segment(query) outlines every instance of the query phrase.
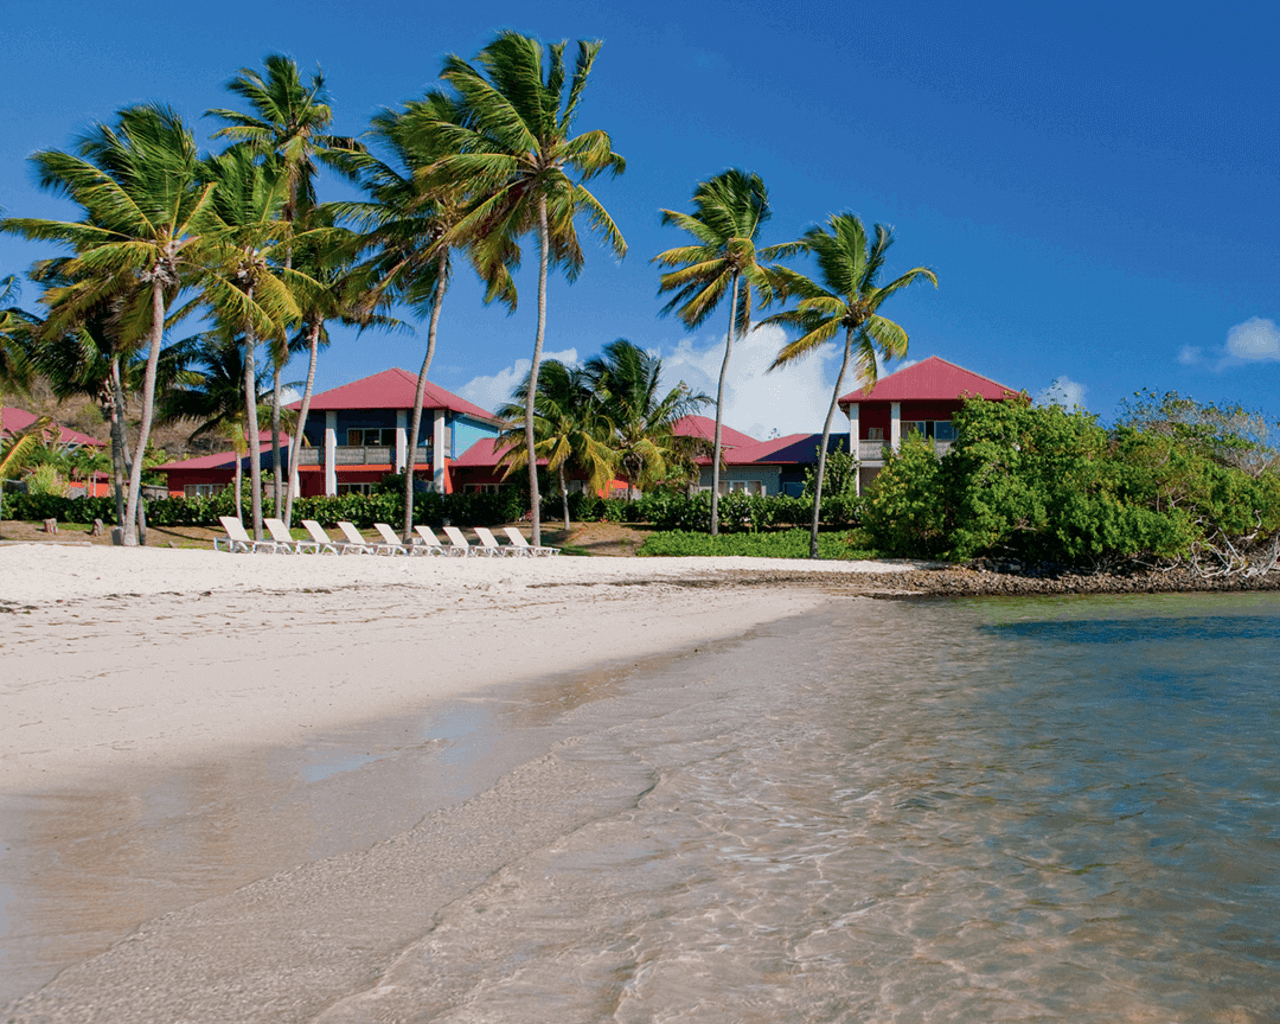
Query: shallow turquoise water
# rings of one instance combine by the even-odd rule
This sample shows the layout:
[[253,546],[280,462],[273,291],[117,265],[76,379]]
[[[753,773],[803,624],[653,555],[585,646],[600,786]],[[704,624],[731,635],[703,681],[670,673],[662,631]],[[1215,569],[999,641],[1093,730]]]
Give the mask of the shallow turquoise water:
[[[401,761],[370,761],[369,746],[329,752],[321,784],[354,787],[367,773],[382,794],[415,807],[445,807],[391,843],[287,873],[219,901],[217,915],[197,905],[149,928],[147,950],[128,943],[63,975],[13,1019],[60,1020],[118,997],[122,979],[170,972],[161,1002],[207,1021],[252,1021],[255,999],[299,1006],[295,1019],[340,1024],[374,1021],[1005,1022],[1260,1024],[1280,1019],[1280,598],[1190,597],[1055,600],[877,601],[834,599],[825,610],[674,657],[505,691],[459,717],[431,711],[397,724]],[[316,942],[306,989],[269,963],[240,964],[244,1002],[203,991],[204,979],[236,943],[269,942],[285,889],[309,935],[392,934],[381,917],[359,917],[361,886],[390,891],[399,929],[375,970],[342,974],[343,958]],[[488,760],[520,739],[517,767],[450,804],[441,795],[466,758]]]
[[433,933],[408,947],[373,992],[335,1007],[325,1021],[359,1021],[371,1008],[450,1020],[604,1019],[628,1021],[1223,1021],[1232,1024],[1280,1020],[1280,601],[1192,599],[839,603],[823,614],[782,624],[666,673],[631,680],[629,693],[565,716],[574,738],[556,750],[565,763],[612,780],[631,778],[635,804],[608,808],[449,908]]

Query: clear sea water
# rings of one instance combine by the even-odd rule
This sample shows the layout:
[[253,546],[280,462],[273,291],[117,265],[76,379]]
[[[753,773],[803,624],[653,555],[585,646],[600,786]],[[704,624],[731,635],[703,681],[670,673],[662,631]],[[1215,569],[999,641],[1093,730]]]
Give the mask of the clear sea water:
[[[486,705],[474,728],[541,738],[514,770],[444,816],[430,813],[393,848],[364,857],[365,880],[386,875],[409,902],[449,855],[476,869],[452,888],[440,881],[418,924],[389,929],[375,969],[332,974],[329,988],[290,1019],[336,1022],[401,1021],[1011,1022],[1257,1024],[1280,1020],[1280,598],[1178,597],[1044,601],[853,601],[835,597],[825,610],[664,661],[512,691]],[[92,986],[95,967],[66,974],[15,1019],[27,1020]],[[497,808],[550,808],[524,824]],[[108,952],[101,973],[118,978],[124,961]],[[441,758],[459,742],[456,734],[423,758]],[[435,738],[430,713],[417,721],[423,741]],[[246,908],[263,902],[252,886],[241,894]],[[298,891],[322,884],[299,871]],[[225,1019],[213,1005],[199,1020]]]

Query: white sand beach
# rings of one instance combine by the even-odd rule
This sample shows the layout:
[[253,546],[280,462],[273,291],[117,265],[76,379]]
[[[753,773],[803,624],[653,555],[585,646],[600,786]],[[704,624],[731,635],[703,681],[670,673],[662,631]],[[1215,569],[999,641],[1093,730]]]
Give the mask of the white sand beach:
[[[754,580],[795,571],[795,564],[765,559],[578,558],[472,559],[243,555],[188,550],[10,545],[0,549],[0,664],[0,792],[18,793],[58,784],[113,766],[156,765],[250,746],[295,744],[323,729],[391,715],[428,700],[622,659],[642,657],[744,632],[760,623],[805,611],[824,600],[817,589],[692,585],[695,581]],[[805,571],[832,577],[911,566],[825,562],[804,564]]]
[[[820,583],[912,565],[821,563],[799,566],[815,586],[758,585],[797,576],[797,564],[763,559],[466,559],[233,555],[208,551],[9,544],[0,546],[0,823],[9,928],[0,930],[0,1005],[60,977],[14,1020],[152,1020],[196,998],[208,1020],[286,1019],[261,1006],[261,1018],[216,994],[201,977],[259,972],[244,998],[279,985],[302,992],[289,978],[318,954],[310,939],[286,950],[279,942],[290,930],[250,884],[284,871],[339,872],[365,849],[403,833],[436,808],[430,832],[446,845],[432,863],[464,872],[435,896],[407,895],[397,887],[422,873],[398,863],[360,876],[386,879],[390,902],[365,902],[358,884],[339,913],[348,925],[358,916],[379,940],[326,983],[345,987],[416,930],[420,914],[495,871],[513,835],[536,846],[544,830],[577,807],[552,780],[494,818],[482,794],[547,742],[508,723],[474,732],[475,715],[493,714],[514,686],[545,687],[555,709],[572,693],[612,693],[610,679],[640,663],[748,634],[832,600]],[[324,881],[281,903],[306,921],[301,937],[335,914],[346,883]],[[206,916],[246,885],[242,898],[258,910],[193,937],[172,913]],[[135,970],[117,966],[143,922],[163,922],[164,949]],[[438,737],[449,706],[460,708],[474,739],[421,740],[421,727],[401,725],[425,714]],[[364,768],[306,784],[305,765],[353,753]],[[266,944],[238,960],[226,937],[249,930]],[[158,1004],[138,998],[138,977],[178,972],[150,989]],[[171,953],[187,967],[160,967]]]

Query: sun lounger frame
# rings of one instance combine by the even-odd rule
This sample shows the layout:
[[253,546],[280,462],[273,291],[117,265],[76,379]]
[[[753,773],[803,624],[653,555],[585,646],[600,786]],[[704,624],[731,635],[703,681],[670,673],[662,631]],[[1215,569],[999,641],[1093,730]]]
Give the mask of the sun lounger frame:
[[515,548],[520,551],[527,552],[529,556],[538,557],[554,556],[560,554],[559,548],[530,545],[528,541],[516,527],[506,526],[502,529]]
[[415,525],[414,530],[421,542],[415,542],[415,547],[421,550],[425,554],[448,557],[465,556],[465,552],[450,546],[443,545],[429,525]]

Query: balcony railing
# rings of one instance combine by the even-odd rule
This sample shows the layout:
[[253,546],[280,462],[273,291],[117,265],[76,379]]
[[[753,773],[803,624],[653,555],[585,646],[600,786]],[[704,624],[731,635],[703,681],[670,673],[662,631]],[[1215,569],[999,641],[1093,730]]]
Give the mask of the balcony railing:
[[[336,446],[335,451],[335,466],[393,465],[395,456],[395,448],[388,446]],[[325,464],[324,447],[310,447],[301,449],[299,456],[299,466],[317,466]],[[419,446],[414,453],[415,467],[428,467],[432,465],[434,451],[428,446]]]
[[[860,441],[858,443],[858,457],[861,462],[868,463],[880,463],[884,461],[884,450],[889,444],[888,440]],[[934,440],[933,443],[936,454],[940,457],[948,452],[953,442]]]

